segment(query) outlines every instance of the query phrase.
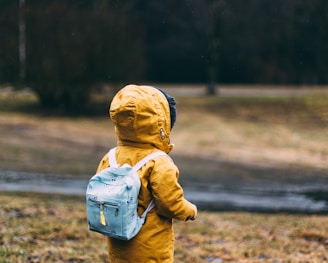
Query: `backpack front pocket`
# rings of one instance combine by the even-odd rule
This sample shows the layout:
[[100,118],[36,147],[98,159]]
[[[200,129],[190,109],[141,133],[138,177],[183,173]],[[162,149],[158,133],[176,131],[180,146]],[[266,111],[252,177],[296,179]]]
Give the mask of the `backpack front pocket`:
[[88,203],[88,209],[87,213],[88,213],[89,226],[90,230],[93,230],[105,234],[115,235],[119,236],[122,235],[122,218],[120,208],[120,202],[97,201],[89,198],[87,201]]

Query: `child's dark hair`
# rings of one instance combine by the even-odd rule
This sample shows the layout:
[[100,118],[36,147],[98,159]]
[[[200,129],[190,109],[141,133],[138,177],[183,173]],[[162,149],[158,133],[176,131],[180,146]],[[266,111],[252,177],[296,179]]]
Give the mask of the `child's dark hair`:
[[176,101],[175,101],[174,97],[173,97],[168,94],[163,90],[159,88],[155,87],[163,93],[167,100],[169,105],[170,112],[171,126],[170,128],[172,129],[176,121],[177,113],[175,105],[176,105]]

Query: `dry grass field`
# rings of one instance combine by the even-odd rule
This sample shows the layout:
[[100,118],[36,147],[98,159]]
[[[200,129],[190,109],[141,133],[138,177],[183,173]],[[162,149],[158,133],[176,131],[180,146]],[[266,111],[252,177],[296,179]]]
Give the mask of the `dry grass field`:
[[[172,133],[172,141],[176,146],[171,156],[178,159],[183,171],[191,172],[201,167],[206,172],[206,160],[259,167],[278,167],[286,169],[294,168],[308,170],[319,171],[321,176],[328,175],[328,95],[326,91],[306,92],[299,94],[258,95],[255,91],[245,94],[241,89],[222,89],[222,95],[212,97],[174,90],[178,104],[178,121]],[[176,238],[175,263],[232,262],[312,263],[328,262],[328,219],[326,215],[264,214],[241,212],[208,212],[202,211],[196,221],[187,223],[175,222]],[[107,110],[110,99],[109,95],[97,94],[94,99],[104,110],[103,115],[66,117],[45,114],[37,108],[35,96],[30,92],[0,92],[0,170],[11,170],[61,174],[85,178],[93,174],[99,160],[106,151],[116,143],[114,131],[107,114]],[[107,262],[106,247],[102,236],[87,231],[84,199],[81,197],[26,193],[14,193],[0,192],[0,263],[19,262],[25,263],[48,262]]]
[[[328,170],[328,146],[326,142],[328,137],[328,94],[327,90],[310,94],[296,96],[286,95],[258,97],[257,92],[253,91],[254,96],[249,95],[219,96],[210,97],[204,96],[180,95],[176,90],[171,92],[177,95],[178,121],[172,132],[172,141],[176,146],[172,153],[173,156],[192,157],[222,161],[243,163],[257,166],[286,167],[305,167]],[[0,146],[2,150],[0,154],[1,168],[40,172],[68,173],[74,175],[89,174],[93,172],[100,157],[111,147],[116,143],[114,130],[107,113],[111,95],[99,95],[95,98],[102,107],[101,114],[96,116],[60,117],[45,115],[36,107],[36,97],[29,93],[6,92],[0,94]]]
[[[281,263],[309,263],[328,262],[328,221],[327,216],[275,214],[261,214],[241,212],[230,213],[200,212],[196,221],[186,222],[175,222],[176,251],[175,256],[175,263],[235,262],[258,263],[262,262]],[[41,194],[15,193],[0,193],[0,263],[39,263],[48,262],[73,263],[108,262],[106,251],[106,242],[100,234],[89,232],[87,228],[84,198],[80,197]]]

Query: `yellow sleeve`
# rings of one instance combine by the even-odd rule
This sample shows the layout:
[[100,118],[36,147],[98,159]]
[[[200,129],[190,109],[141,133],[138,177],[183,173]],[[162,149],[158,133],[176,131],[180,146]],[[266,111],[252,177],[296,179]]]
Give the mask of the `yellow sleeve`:
[[164,157],[156,158],[152,172],[150,176],[150,181],[151,189],[156,205],[157,209],[157,213],[168,218],[172,218],[185,221],[189,219],[194,217],[196,213],[194,205],[190,202],[184,198],[184,193],[182,188],[178,181],[179,173],[178,169],[171,159]]

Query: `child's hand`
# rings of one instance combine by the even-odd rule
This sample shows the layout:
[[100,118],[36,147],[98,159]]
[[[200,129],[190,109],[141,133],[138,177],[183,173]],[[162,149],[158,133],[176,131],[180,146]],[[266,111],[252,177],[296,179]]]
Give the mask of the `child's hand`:
[[195,212],[194,216],[189,219],[191,220],[195,220],[197,216],[198,213],[197,206],[193,204]]

